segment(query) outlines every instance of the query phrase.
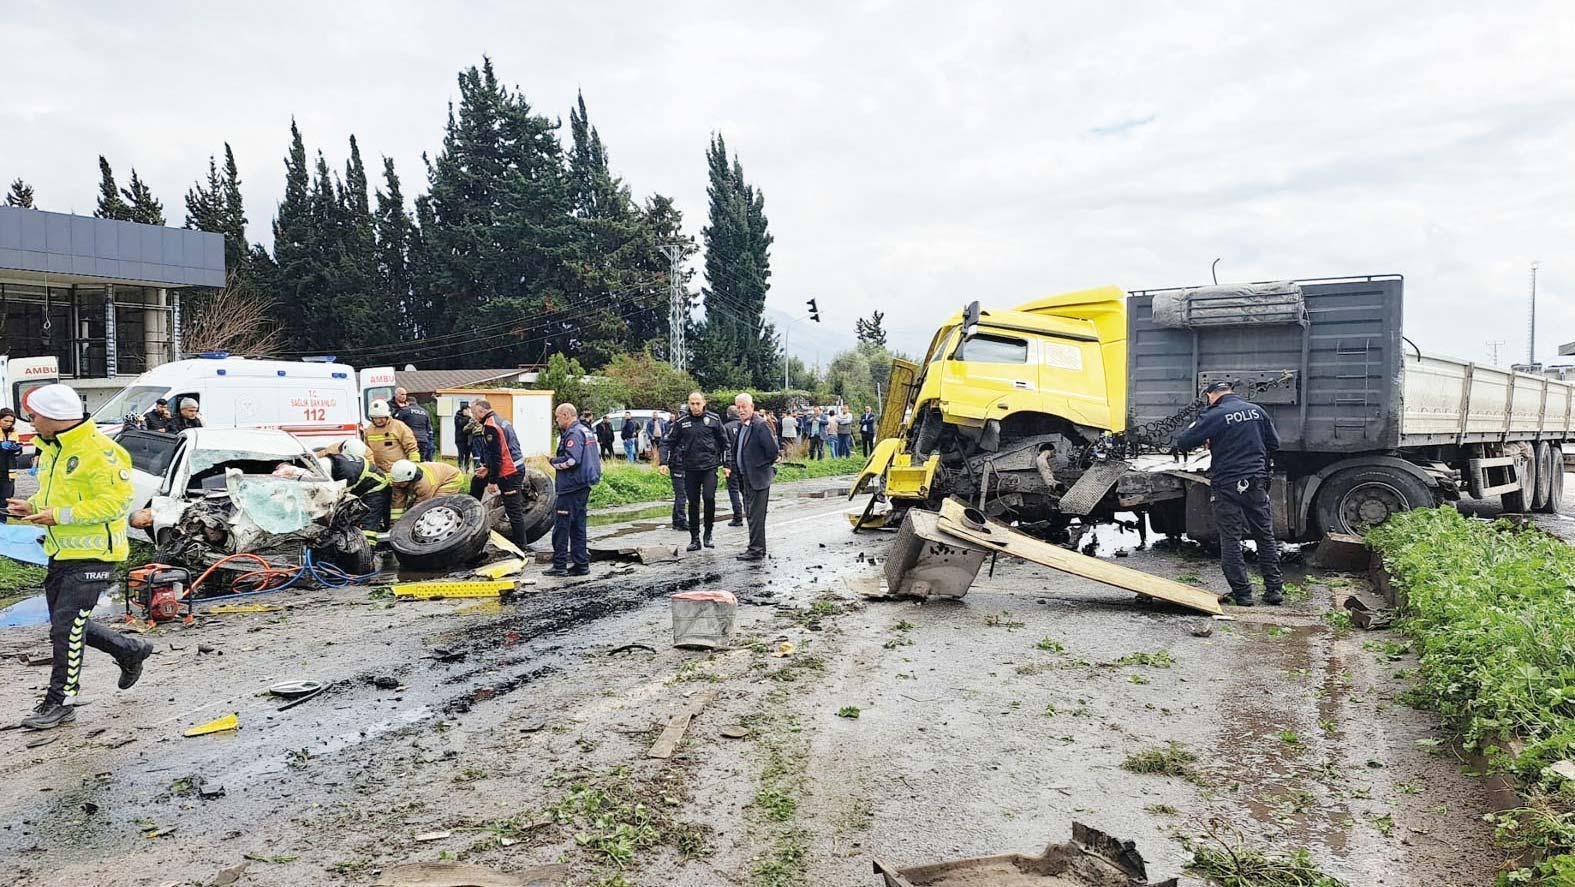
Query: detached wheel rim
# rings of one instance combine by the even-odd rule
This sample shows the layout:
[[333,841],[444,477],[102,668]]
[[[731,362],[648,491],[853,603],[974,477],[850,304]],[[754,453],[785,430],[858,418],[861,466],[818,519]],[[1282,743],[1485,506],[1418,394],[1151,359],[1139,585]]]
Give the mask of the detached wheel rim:
[[1404,494],[1394,486],[1379,481],[1368,481],[1357,485],[1345,493],[1338,505],[1337,513],[1346,531],[1355,531],[1380,524],[1395,514],[1409,510],[1410,504]]
[[454,537],[462,527],[462,522],[457,511],[446,506],[429,509],[416,519],[411,534],[420,542],[442,542]]

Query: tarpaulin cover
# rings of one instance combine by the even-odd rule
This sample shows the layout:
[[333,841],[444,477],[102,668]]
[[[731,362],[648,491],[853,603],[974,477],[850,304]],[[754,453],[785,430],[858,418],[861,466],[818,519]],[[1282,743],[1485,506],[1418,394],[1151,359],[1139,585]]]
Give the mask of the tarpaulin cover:
[[44,527],[21,524],[0,524],[0,555],[23,562],[38,565],[47,565],[47,559],[42,544],[42,539],[45,532]]

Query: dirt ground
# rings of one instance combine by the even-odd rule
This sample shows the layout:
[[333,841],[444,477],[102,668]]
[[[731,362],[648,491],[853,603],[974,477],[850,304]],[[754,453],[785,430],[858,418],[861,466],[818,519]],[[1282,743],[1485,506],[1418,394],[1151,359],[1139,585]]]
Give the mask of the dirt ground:
[[[842,499],[809,497],[838,483],[814,480],[783,489],[771,506],[771,560],[763,566],[737,562],[744,530],[718,527],[719,548],[664,565],[597,564],[589,580],[559,582],[540,576],[517,603],[393,602],[359,589],[264,596],[277,612],[218,615],[151,634],[159,653],[134,691],[116,693],[114,664],[90,652],[77,724],[48,734],[0,731],[0,885],[201,885],[244,863],[238,885],[374,884],[394,864],[454,860],[512,872],[560,862],[571,885],[875,885],[873,855],[904,867],[964,856],[1035,851],[1068,838],[1074,820],[1135,841],[1154,880],[1179,874],[1188,854],[1180,841],[1212,831],[1280,851],[1306,846],[1325,869],[1354,885],[1474,886],[1489,883],[1500,858],[1482,821],[1488,793],[1438,741],[1435,719],[1400,702],[1413,659],[1392,634],[1336,630],[1325,617],[1336,597],[1363,583],[1352,575],[1297,576],[1301,596],[1285,607],[1230,611],[1234,621],[1216,621],[1044,568],[1003,560],[959,602],[925,603],[862,600],[891,536],[849,533]],[[737,646],[716,654],[672,649],[668,595],[687,588],[728,589],[739,596]],[[1104,530],[1098,551],[1129,566],[1223,590],[1217,564],[1191,545],[1134,549],[1136,538]],[[0,710],[22,713],[43,690],[47,670],[0,658]],[[1128,772],[1124,759],[1178,742],[1197,758],[1182,775]],[[683,539],[645,514],[592,529],[622,545]],[[705,703],[670,761],[646,757],[663,724],[686,705]],[[326,693],[286,711],[261,689],[292,678],[328,682]],[[0,629],[0,654],[45,646],[43,628]],[[184,739],[182,729],[235,711],[239,731]]]

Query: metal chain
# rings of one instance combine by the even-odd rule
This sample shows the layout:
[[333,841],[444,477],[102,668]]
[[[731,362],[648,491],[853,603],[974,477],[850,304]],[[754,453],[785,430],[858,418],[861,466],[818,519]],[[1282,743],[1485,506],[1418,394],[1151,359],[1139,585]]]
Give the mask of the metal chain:
[[[1079,464],[1138,455],[1145,446],[1163,449],[1169,447],[1174,433],[1192,422],[1207,405],[1207,397],[1200,396],[1175,413],[1131,428],[1126,431],[1105,435],[1087,445],[1079,454]],[[1287,369],[1277,379],[1252,382],[1245,386],[1249,397],[1277,387],[1290,387],[1297,378]]]

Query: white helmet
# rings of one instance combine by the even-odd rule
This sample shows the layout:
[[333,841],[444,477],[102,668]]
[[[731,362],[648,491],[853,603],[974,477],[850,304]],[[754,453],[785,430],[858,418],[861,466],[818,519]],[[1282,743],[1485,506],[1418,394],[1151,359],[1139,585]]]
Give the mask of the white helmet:
[[344,442],[341,448],[341,453],[349,457],[363,460],[367,458],[368,452],[368,448],[365,442],[359,438],[350,438]]
[[368,418],[390,418],[392,414],[391,409],[387,401],[379,399],[372,401],[367,410],[367,414]]
[[389,478],[392,483],[407,483],[416,479],[420,472],[419,465],[409,460],[402,459],[393,463],[389,471]]

